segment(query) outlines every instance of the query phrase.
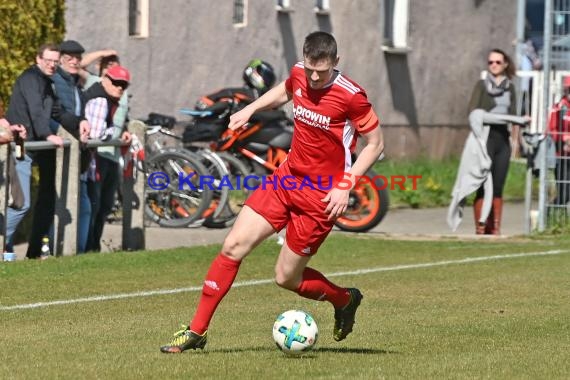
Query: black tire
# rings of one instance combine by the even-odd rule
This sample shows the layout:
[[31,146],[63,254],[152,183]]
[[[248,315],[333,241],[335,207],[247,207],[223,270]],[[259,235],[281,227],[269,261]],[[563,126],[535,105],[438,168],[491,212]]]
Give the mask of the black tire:
[[[201,222],[202,215],[209,206],[213,195],[211,189],[200,186],[199,177],[210,174],[199,159],[187,152],[173,151],[164,151],[156,154],[145,161],[146,182],[145,187],[145,214],[148,218],[162,227],[177,228],[187,227],[191,224]],[[156,184],[152,188],[149,183],[157,178],[156,172],[163,172],[168,176],[169,182],[165,188],[157,189]],[[192,173],[197,173],[192,176],[190,181],[195,189],[179,184],[179,172],[186,176]]]
[[[226,228],[233,225],[243,205],[243,203],[249,194],[244,190],[232,190],[230,193],[230,197],[223,207],[222,213],[216,217],[209,217],[205,219],[203,225],[209,228]],[[247,175],[251,174],[251,169],[243,162],[238,158],[227,152],[216,152],[221,159],[225,162],[231,176],[235,176],[239,175],[243,177]],[[233,180],[232,183],[236,183]]]
[[225,161],[221,159],[218,153],[207,149],[191,148],[195,150],[184,149],[184,151],[199,158],[201,163],[203,163],[211,176],[212,174],[214,181],[210,186],[212,186],[213,197],[210,205],[203,215],[204,221],[203,226],[208,227],[208,222],[219,217],[223,218],[222,214],[226,214],[224,208],[229,200],[230,192],[230,188],[224,185],[222,181],[227,177],[226,179],[231,177],[231,176]]
[[358,184],[350,193],[349,206],[346,212],[339,218],[335,221],[335,226],[344,231],[355,232],[365,232],[377,226],[383,219],[388,212],[389,202],[389,192],[385,183],[373,170],[368,170],[365,175],[372,181],[374,179],[374,185],[370,182]]

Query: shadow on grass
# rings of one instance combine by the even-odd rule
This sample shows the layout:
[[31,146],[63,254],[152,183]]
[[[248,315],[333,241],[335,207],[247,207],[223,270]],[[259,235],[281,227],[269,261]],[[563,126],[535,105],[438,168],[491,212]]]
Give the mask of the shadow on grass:
[[[380,349],[360,348],[351,348],[343,347],[339,348],[327,347],[318,347],[315,351],[302,355],[302,357],[311,357],[321,352],[345,354],[349,353],[354,354],[370,355],[389,354],[400,354],[400,352]],[[205,354],[209,353],[213,354],[218,353],[229,353],[252,352],[264,352],[273,351],[276,349],[265,346],[261,346],[259,347],[240,348],[222,349],[211,349],[202,352]],[[296,356],[290,356],[294,358]]]
[[380,349],[360,348],[351,348],[343,347],[339,348],[325,347],[320,347],[315,351],[318,352],[344,353],[361,354],[366,355],[370,354],[374,355],[381,354],[400,354],[400,352]]

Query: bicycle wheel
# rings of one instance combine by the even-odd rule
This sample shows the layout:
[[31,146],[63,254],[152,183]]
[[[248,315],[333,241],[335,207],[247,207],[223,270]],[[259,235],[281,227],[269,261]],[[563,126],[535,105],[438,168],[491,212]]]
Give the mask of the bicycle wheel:
[[358,184],[350,191],[348,208],[343,215],[336,220],[335,225],[342,230],[353,232],[365,232],[375,227],[380,223],[387,213],[389,205],[389,192],[385,187],[383,182],[374,171],[370,170],[365,173],[370,180],[374,178],[375,184],[369,182]]
[[212,190],[202,184],[200,178],[210,174],[202,163],[194,156],[182,151],[174,151],[170,150],[160,152],[149,158],[145,163],[146,182],[145,187],[145,214],[154,222],[163,227],[171,227],[175,228],[186,227],[193,223],[201,222],[203,213],[209,206],[213,197]]
[[226,202],[222,204],[222,211],[215,217],[210,217],[205,219],[204,226],[211,228],[225,228],[233,225],[246,199],[251,192],[239,185],[239,180],[252,173],[252,169],[238,158],[227,152],[215,152],[219,157],[224,162],[229,173],[229,181],[233,190],[229,191],[229,196]]
[[224,208],[229,199],[230,192],[231,188],[226,181],[231,180],[230,173],[225,163],[218,154],[208,149],[202,148],[187,148],[183,150],[190,152],[198,157],[211,175],[211,181],[208,185],[213,191],[213,197],[210,205],[203,215],[204,219],[204,226],[209,227],[208,222],[221,216],[224,211]]

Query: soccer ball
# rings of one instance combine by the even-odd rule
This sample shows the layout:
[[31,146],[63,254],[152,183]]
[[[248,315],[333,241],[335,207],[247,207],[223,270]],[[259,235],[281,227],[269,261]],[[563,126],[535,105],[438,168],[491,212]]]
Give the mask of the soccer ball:
[[289,355],[301,355],[311,350],[317,342],[318,334],[318,328],[316,323],[312,316],[308,313],[300,310],[289,310],[284,312],[277,317],[273,326],[273,338],[278,348],[285,353]]

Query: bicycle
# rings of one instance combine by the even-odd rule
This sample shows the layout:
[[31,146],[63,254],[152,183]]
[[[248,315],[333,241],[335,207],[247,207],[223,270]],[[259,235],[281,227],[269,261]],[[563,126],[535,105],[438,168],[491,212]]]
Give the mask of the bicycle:
[[209,205],[204,209],[199,209],[200,217],[195,218],[189,226],[194,227],[202,225],[209,227],[219,227],[219,223],[235,217],[228,206],[230,197],[230,188],[226,186],[220,186],[222,180],[226,180],[230,177],[230,173],[227,168],[225,161],[218,155],[205,147],[186,149],[182,147],[180,142],[182,137],[177,135],[170,129],[174,123],[168,123],[168,119],[174,119],[170,117],[159,115],[161,118],[148,118],[162,124],[149,127],[149,135],[160,133],[161,137],[166,137],[166,139],[154,138],[151,144],[152,148],[159,152],[170,151],[174,151],[192,158],[199,161],[206,170],[204,175],[209,175],[207,184],[202,184],[205,192],[207,189],[213,195],[209,198]]
[[175,228],[186,227],[193,225],[201,225],[205,213],[211,205],[214,191],[209,188],[201,186],[200,178],[210,173],[201,161],[200,157],[190,152],[172,147],[166,147],[157,139],[151,138],[158,134],[171,136],[171,132],[165,126],[148,126],[145,135],[149,137],[142,159],[142,170],[145,174],[146,180],[145,198],[144,205],[145,215],[152,221],[163,227],[171,227]]

